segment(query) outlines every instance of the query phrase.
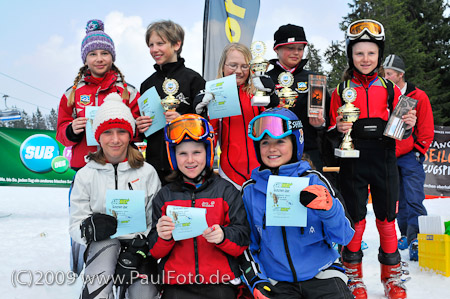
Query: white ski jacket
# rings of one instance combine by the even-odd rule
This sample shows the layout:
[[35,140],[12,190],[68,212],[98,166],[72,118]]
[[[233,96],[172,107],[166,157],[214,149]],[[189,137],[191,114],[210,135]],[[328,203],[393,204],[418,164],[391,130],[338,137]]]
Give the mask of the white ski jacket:
[[[154,168],[149,163],[144,163],[143,167],[136,169],[131,168],[128,162],[119,163],[116,167],[109,163],[102,165],[93,161],[89,161],[86,165],[77,172],[74,181],[74,185],[70,197],[70,215],[69,232],[73,240],[81,244],[86,244],[85,240],[81,237],[80,223],[85,219],[94,213],[101,213],[106,214],[106,203],[105,198],[107,190],[144,190],[146,195],[145,202],[147,230],[144,232],[140,232],[147,236],[152,226],[152,200],[161,187],[160,181]],[[120,239],[133,239],[138,233],[117,237]]]

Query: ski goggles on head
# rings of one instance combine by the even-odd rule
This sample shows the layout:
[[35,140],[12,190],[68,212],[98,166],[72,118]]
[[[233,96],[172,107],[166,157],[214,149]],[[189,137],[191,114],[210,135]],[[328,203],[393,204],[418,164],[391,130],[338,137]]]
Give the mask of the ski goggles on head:
[[176,144],[180,143],[187,135],[193,140],[198,141],[208,137],[211,132],[208,122],[204,118],[192,116],[184,117],[180,119],[176,119],[168,124],[164,130],[165,134],[165,138],[169,143]]
[[347,37],[351,40],[357,39],[361,37],[365,33],[369,34],[373,38],[377,40],[384,40],[385,35],[384,28],[382,24],[376,21],[368,19],[360,20],[354,22],[350,24],[347,30]]
[[302,128],[302,122],[298,120],[293,121],[285,116],[276,114],[263,114],[256,117],[249,123],[248,131],[248,135],[252,140],[257,141],[261,140],[264,136],[266,134],[275,139],[281,139],[287,136],[291,135],[293,130],[298,130]]

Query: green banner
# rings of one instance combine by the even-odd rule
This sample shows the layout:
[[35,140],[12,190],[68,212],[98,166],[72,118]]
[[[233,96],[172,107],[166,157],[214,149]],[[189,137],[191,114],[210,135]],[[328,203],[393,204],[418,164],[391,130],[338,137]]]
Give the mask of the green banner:
[[76,172],[69,167],[70,149],[66,149],[55,139],[56,131],[24,129],[4,128],[0,128],[0,146],[1,150],[0,159],[0,186],[36,186],[59,187],[69,187]]

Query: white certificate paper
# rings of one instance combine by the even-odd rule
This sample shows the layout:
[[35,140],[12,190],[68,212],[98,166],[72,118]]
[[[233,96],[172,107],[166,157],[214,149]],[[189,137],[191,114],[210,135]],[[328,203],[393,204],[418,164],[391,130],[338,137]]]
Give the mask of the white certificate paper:
[[176,241],[181,240],[192,238],[201,235],[208,226],[206,220],[206,209],[204,208],[182,207],[169,205],[166,210],[166,215],[170,217],[175,224],[175,228],[172,232],[173,239]]
[[271,175],[268,181],[266,197],[266,226],[283,226],[306,227],[307,221],[307,208],[302,205],[299,200],[300,192],[309,185],[309,178],[305,177],[290,177]]
[[144,232],[147,228],[146,221],[145,198],[145,190],[107,190],[106,195],[106,214],[116,217],[118,222],[117,231],[111,238],[133,233]]
[[210,92],[214,94],[214,98],[208,105],[208,112],[210,119],[214,119],[228,117],[237,115],[241,115],[241,111],[240,107],[238,91],[236,83],[236,75],[234,74],[229,76],[221,78],[206,82],[205,89]]
[[147,137],[152,134],[161,129],[165,127],[166,121],[163,108],[161,104],[161,100],[157,92],[155,87],[152,87],[142,94],[138,100],[138,104],[140,111],[141,116],[149,116],[152,120],[152,124],[143,134]]
[[86,135],[86,141],[88,146],[97,146],[99,145],[95,138],[95,136],[93,130],[93,122],[96,113],[99,108],[99,106],[89,106],[85,107],[85,117],[88,119],[86,125],[85,129]]

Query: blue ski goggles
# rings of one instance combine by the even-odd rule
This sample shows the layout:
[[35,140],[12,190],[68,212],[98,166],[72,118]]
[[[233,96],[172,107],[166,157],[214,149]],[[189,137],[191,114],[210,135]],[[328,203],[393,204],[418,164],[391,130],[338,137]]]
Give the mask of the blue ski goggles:
[[292,130],[298,130],[302,128],[302,123],[300,120],[296,120],[292,121],[287,117],[282,115],[266,113],[261,115],[257,116],[250,121],[248,128],[248,137],[255,141],[259,141],[263,138],[265,134],[275,139],[281,139],[292,134],[293,134]]

